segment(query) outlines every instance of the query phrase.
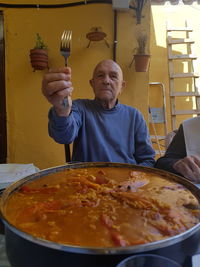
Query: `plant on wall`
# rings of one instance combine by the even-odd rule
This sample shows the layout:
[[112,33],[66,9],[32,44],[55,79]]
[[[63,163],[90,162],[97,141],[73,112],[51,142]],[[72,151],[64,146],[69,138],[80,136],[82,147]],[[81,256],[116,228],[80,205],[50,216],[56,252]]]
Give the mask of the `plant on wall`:
[[40,33],[36,33],[36,44],[35,49],[47,49],[47,46],[44,42],[39,34]]
[[40,33],[36,33],[36,43],[34,48],[30,50],[30,56],[31,64],[34,70],[42,70],[48,68],[48,57],[47,46],[44,42],[39,34]]
[[146,48],[148,39],[146,34],[145,34],[141,32],[137,35],[137,46],[134,50],[135,54],[134,53],[133,58],[130,64],[130,68],[133,62],[135,62],[135,68],[136,72],[144,72],[148,71],[150,60],[150,55],[148,54],[146,54]]
[[138,46],[136,48],[136,54],[139,55],[145,55],[146,48],[147,42],[147,35],[142,33],[137,36],[137,40]]

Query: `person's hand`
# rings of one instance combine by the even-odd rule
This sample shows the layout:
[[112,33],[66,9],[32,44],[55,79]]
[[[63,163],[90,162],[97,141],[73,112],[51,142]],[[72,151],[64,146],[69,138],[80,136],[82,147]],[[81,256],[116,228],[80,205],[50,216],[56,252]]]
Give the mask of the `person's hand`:
[[173,166],[174,170],[181,174],[186,178],[187,178],[193,182],[198,183],[200,183],[200,158],[197,156],[188,156],[176,162]]
[[[71,96],[73,89],[71,81],[71,69],[68,67],[64,67],[62,68],[48,70],[50,71],[46,75],[45,73],[42,83],[42,91],[44,95],[47,99],[55,108],[56,112],[58,116],[67,116],[70,114],[71,110],[72,103]],[[64,106],[63,102],[66,97],[68,99],[68,103],[67,107]]]

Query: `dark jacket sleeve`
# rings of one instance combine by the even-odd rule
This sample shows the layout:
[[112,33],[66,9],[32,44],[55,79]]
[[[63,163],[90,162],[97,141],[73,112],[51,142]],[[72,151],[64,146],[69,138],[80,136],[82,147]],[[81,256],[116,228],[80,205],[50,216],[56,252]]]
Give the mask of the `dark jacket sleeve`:
[[164,156],[158,159],[155,164],[155,167],[161,169],[180,175],[180,174],[175,171],[172,166],[174,165],[174,163],[183,158],[186,156],[186,150],[184,137],[183,128],[182,124],[181,124],[177,132],[169,146]]

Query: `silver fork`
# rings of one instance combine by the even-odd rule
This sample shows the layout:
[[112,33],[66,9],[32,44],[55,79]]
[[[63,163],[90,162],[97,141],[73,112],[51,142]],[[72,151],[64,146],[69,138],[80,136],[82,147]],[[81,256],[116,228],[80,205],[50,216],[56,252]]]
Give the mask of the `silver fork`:
[[[61,55],[64,57],[65,61],[65,66],[69,65],[68,64],[68,58],[70,55],[71,45],[72,35],[72,31],[70,30],[64,30],[61,37],[60,50]],[[68,98],[66,98],[68,97],[64,98],[63,102],[63,106],[66,108],[68,105]]]

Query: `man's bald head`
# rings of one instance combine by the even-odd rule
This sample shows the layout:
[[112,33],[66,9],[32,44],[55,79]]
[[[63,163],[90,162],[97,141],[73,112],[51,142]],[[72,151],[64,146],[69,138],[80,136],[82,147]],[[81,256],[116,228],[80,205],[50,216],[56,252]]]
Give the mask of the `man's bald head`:
[[93,78],[95,74],[99,69],[100,68],[104,65],[108,65],[112,66],[118,70],[119,75],[122,81],[123,79],[123,73],[121,67],[114,61],[110,59],[105,59],[107,60],[103,60],[98,63],[95,68],[93,72]]

